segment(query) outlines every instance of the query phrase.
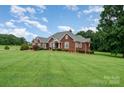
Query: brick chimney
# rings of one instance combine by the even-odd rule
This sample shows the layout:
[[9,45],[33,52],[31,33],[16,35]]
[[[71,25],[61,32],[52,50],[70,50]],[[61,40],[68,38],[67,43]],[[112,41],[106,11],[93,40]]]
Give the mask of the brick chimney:
[[71,28],[69,31],[70,32],[72,32]]

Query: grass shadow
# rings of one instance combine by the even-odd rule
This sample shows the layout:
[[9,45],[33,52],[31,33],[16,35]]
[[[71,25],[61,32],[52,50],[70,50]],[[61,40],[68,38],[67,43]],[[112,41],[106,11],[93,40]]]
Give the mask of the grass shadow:
[[111,53],[105,52],[95,52],[94,55],[99,55],[111,57],[118,58],[123,58],[121,54],[113,55]]

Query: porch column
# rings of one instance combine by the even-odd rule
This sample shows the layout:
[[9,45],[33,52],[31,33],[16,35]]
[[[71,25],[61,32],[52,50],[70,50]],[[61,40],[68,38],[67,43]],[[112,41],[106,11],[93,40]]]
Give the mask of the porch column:
[[60,43],[58,43],[58,48],[60,48]]
[[84,44],[85,46],[85,54],[86,52],[86,43]]
[[52,49],[56,48],[55,47],[55,43],[53,41],[52,45]]
[[75,52],[77,52],[76,49],[77,48],[76,45],[76,41],[75,44]]

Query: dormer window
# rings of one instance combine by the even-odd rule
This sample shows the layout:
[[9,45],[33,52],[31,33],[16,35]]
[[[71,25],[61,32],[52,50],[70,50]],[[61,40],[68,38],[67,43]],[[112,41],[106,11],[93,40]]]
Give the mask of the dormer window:
[[68,39],[68,35],[67,36],[66,34],[65,39]]

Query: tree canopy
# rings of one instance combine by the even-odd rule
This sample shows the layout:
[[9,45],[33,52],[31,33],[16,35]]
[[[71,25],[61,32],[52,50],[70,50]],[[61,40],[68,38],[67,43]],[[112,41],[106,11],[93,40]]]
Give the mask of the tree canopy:
[[25,38],[22,37],[20,38],[10,34],[9,35],[7,34],[0,34],[0,45],[20,45],[24,43],[28,43],[27,42],[25,39]]

